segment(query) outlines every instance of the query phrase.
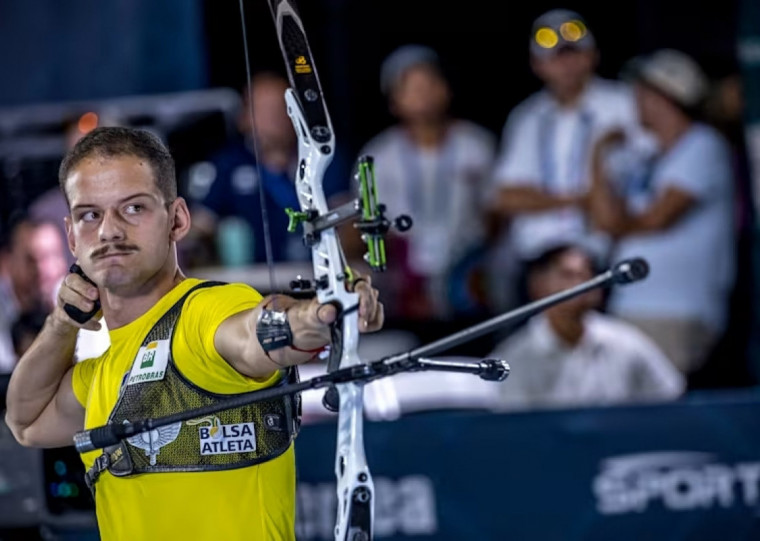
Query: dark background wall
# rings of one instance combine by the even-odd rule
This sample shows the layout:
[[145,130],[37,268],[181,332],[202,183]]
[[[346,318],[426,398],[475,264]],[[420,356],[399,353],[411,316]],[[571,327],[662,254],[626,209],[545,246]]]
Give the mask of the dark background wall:
[[[441,55],[454,84],[456,111],[499,133],[509,110],[539,85],[528,67],[528,37],[532,19],[550,8],[563,7],[576,10],[586,17],[601,49],[600,74],[614,78],[625,61],[635,55],[661,47],[676,47],[690,53],[702,63],[711,77],[720,78],[736,70],[735,43],[737,0],[710,3],[709,9],[697,8],[694,2],[646,0],[619,2],[580,1],[561,3],[541,1],[511,2],[448,3],[430,0],[307,0],[299,4],[336,129],[339,141],[353,150],[391,121],[379,91],[378,74],[382,59],[397,46],[409,42],[423,43],[435,47]],[[238,3],[206,0],[204,4],[205,24],[209,58],[209,85],[242,86],[245,78]],[[281,68],[282,61],[266,3],[246,1],[245,5],[249,36],[249,47],[254,69]]]
[[[499,133],[508,111],[538,85],[527,64],[527,41],[531,21],[543,11],[556,7],[575,9],[586,17],[601,49],[600,74],[614,78],[624,61],[636,54],[664,46],[680,47],[702,62],[710,75],[717,78],[735,70],[735,32],[738,0],[712,1],[706,9],[693,2],[649,0],[622,2],[575,1],[566,3],[485,1],[476,3],[423,0],[302,0],[298,3],[313,50],[340,143],[352,152],[391,121],[378,88],[378,71],[383,58],[395,47],[409,41],[431,45],[439,51],[455,86],[455,111]],[[239,2],[235,0],[115,0],[100,2],[93,0],[36,0],[32,2],[5,0],[0,6],[0,106],[71,100],[85,100],[144,93],[167,92],[218,86],[242,87],[245,78]],[[244,0],[251,58],[254,70],[283,67],[266,0]]]
[[202,3],[191,0],[118,0],[105,2],[94,0],[3,0],[0,4],[0,107],[63,100],[85,100],[144,93],[153,93],[200,88],[206,84],[206,69]]

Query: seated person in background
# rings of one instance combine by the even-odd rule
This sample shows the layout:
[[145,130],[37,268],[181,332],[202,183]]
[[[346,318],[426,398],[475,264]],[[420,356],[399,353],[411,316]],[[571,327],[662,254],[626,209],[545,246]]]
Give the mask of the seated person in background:
[[[284,94],[289,85],[285,78],[274,72],[261,72],[253,77],[245,93],[238,121],[239,136],[204,161],[194,165],[189,169],[187,193],[193,215],[193,232],[182,248],[182,256],[190,267],[208,263],[208,261],[193,261],[194,246],[219,243],[219,255],[222,264],[229,265],[252,263],[263,263],[267,262],[264,225],[259,190],[263,187],[273,258],[274,262],[309,260],[311,253],[303,244],[301,234],[287,232],[288,218],[284,210],[288,207],[299,209],[294,183],[298,155],[297,138],[287,111]],[[347,190],[350,172],[337,152],[325,173],[324,190],[327,198]],[[251,140],[254,131],[256,140]]]
[[[601,290],[594,290],[559,304],[534,317],[523,327],[497,346],[490,356],[509,361],[512,370],[508,379],[501,385],[503,393],[500,407],[507,409],[518,408],[589,406],[638,401],[673,399],[681,395],[685,387],[684,378],[653,342],[635,327],[613,317],[595,311],[601,300]],[[577,285],[592,278],[594,274],[594,263],[589,251],[577,245],[564,244],[548,249],[528,264],[527,283],[531,300],[537,300]],[[636,283],[624,287],[637,288]]]
[[451,117],[452,90],[436,51],[421,45],[404,45],[391,53],[383,62],[380,76],[381,90],[387,98],[389,109],[397,121],[366,143],[359,154],[374,157],[379,199],[387,205],[389,219],[405,213],[412,218],[414,225],[408,232],[389,239],[389,249],[402,252],[403,276],[390,278],[385,291],[393,288],[396,301],[387,303],[398,308],[401,316],[414,319],[451,318],[465,312],[478,311],[483,302],[472,283],[477,275],[478,254],[484,243],[484,185],[491,170],[497,143],[495,134],[470,121]]
[[660,50],[648,56],[635,59],[626,73],[635,83],[637,101],[642,124],[650,130],[659,144],[658,152],[637,162],[631,161],[628,169],[613,174],[601,165],[604,156],[628,140],[614,130],[600,140],[594,153],[594,176],[590,202],[592,217],[597,226],[617,238],[614,254],[618,260],[641,255],[649,261],[652,270],[646,281],[634,287],[613,289],[610,297],[609,311],[637,326],[654,340],[682,373],[689,375],[701,367],[726,328],[730,295],[735,282],[736,264],[735,180],[729,146],[717,130],[700,121],[702,104],[710,83],[697,63],[679,50]]

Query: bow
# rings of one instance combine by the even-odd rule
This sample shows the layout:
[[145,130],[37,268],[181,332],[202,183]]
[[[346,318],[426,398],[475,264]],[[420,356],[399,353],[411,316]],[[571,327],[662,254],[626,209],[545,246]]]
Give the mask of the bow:
[[[314,277],[313,285],[300,280],[291,284],[300,288],[312,285],[321,304],[332,303],[338,307],[340,316],[333,325],[328,372],[363,364],[358,355],[358,294],[353,291],[353,279],[337,235],[336,226],[349,220],[354,221],[368,247],[365,260],[373,270],[384,270],[386,263],[383,236],[392,224],[384,215],[384,207],[378,202],[371,156],[359,159],[357,171],[361,197],[334,210],[329,209],[322,185],[323,175],[332,160],[335,149],[335,137],[312,55],[300,17],[293,0],[268,0],[291,87],[285,93],[287,108],[298,139],[298,159],[295,184],[300,210],[288,209],[291,232],[301,223],[304,230],[304,243],[311,248]],[[335,540],[363,540],[372,538],[374,486],[366,460],[363,439],[363,384],[353,381],[333,385],[325,396],[325,406],[338,412],[338,428],[335,466],[338,500]],[[412,221],[406,216],[394,220],[400,230],[408,229]]]

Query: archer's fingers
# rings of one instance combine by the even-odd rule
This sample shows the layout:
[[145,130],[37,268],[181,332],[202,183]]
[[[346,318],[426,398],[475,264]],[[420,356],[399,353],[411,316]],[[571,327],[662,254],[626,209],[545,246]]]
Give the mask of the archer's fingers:
[[91,284],[80,276],[74,273],[69,273],[64,279],[59,290],[59,299],[63,299],[65,303],[76,304],[81,299],[92,302],[98,299],[99,295],[97,287]]
[[384,323],[384,307],[382,303],[378,301],[374,319],[368,320],[361,320],[360,327],[361,332],[373,332],[377,331],[381,329]]
[[377,313],[381,304],[378,299],[379,299],[379,291],[373,288],[371,291],[372,299],[368,314],[365,318],[368,322],[376,321],[377,317]]
[[315,317],[317,321],[321,324],[325,325],[329,325],[333,323],[337,318],[338,312],[336,307],[332,304],[326,304],[318,305],[315,310]]
[[372,287],[372,279],[370,275],[364,275],[359,273],[355,271],[352,271],[353,275],[357,277],[351,282],[349,290],[351,291],[358,292],[360,288],[367,287]]
[[91,299],[72,289],[61,287],[58,294],[58,305],[62,308],[67,304],[75,307],[84,312],[90,312],[95,307],[94,300],[98,298]]
[[359,319],[372,320],[376,310],[376,304],[378,296],[378,292],[371,284],[371,280],[369,276],[365,277],[361,276],[354,281],[353,289],[359,296]]
[[56,309],[53,316],[67,324],[83,329],[96,331],[100,329],[101,325],[98,321],[102,314],[101,310],[87,321],[83,323],[79,323],[69,316],[64,309],[65,305],[70,305],[78,309],[83,312],[88,313],[92,311],[99,296],[98,289],[78,275],[70,272],[64,279],[58,291]]
[[99,320],[102,316],[102,310],[100,310],[90,319],[83,324],[78,325],[83,329],[93,331],[97,331],[103,328]]

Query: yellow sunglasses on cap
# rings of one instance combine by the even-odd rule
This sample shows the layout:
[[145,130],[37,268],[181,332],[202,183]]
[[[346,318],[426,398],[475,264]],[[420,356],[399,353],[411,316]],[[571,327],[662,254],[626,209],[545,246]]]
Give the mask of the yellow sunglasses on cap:
[[568,42],[576,42],[583,38],[587,33],[586,26],[580,20],[572,20],[561,24],[559,28],[559,36],[554,28],[546,27],[539,28],[535,33],[534,39],[537,44],[543,48],[548,49],[554,48],[558,45],[560,37]]

